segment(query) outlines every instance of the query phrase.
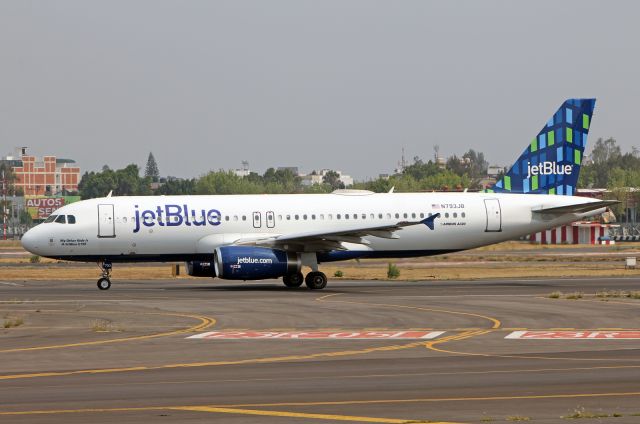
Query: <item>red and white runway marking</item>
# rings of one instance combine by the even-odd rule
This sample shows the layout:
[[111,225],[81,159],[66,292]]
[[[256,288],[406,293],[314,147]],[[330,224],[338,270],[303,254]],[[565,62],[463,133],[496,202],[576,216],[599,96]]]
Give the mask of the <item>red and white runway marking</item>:
[[640,331],[608,331],[515,331],[504,337],[507,339],[516,339],[561,340],[640,340]]
[[422,331],[404,330],[382,331],[361,331],[348,330],[344,331],[213,331],[186,337],[190,339],[207,339],[228,340],[251,339],[292,339],[296,340],[303,339],[347,339],[370,340],[421,340],[432,339],[437,337],[444,333],[443,331]]

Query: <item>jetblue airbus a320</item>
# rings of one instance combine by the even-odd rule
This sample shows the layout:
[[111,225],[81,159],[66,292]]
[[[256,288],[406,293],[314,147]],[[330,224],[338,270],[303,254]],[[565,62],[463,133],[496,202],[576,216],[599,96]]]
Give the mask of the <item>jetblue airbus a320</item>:
[[[612,202],[572,196],[575,190],[596,99],[571,99],[564,102],[501,180],[490,190],[480,193],[375,193],[358,190],[338,190],[331,194],[108,197],[81,201],[58,209],[46,221],[27,232],[21,240],[25,249],[40,256],[73,261],[98,261],[103,271],[97,286],[104,291],[110,287],[110,273],[113,263],[140,261],[186,261],[189,275],[235,280],[253,280],[281,278],[287,287],[298,287],[304,282],[309,289],[323,289],[328,279],[319,269],[320,263],[358,258],[397,258],[433,255],[464,250],[509,240],[602,213]],[[304,276],[301,269],[311,267],[311,271]]]

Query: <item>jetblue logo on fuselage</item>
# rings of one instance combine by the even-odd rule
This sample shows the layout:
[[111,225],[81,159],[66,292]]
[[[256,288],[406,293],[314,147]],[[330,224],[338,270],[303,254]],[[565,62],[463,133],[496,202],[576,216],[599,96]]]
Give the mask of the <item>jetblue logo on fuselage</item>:
[[142,225],[148,227],[152,227],[156,225],[161,226],[173,227],[180,226],[201,226],[210,225],[215,226],[220,225],[222,216],[220,211],[216,209],[201,210],[190,209],[187,204],[180,205],[170,204],[162,206],[158,206],[154,209],[149,209],[140,211],[138,205],[135,205],[135,227],[133,231],[135,233],[139,232]]
[[571,175],[573,170],[572,165],[568,164],[564,165],[560,165],[555,162],[546,161],[536,165],[531,165],[529,162],[527,166],[528,170],[528,174],[527,178],[531,178],[531,176],[538,175]]

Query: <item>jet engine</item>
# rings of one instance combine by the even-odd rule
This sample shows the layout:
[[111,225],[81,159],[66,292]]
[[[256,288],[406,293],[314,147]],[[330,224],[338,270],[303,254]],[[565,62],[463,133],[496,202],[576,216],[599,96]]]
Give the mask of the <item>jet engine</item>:
[[215,249],[214,258],[215,275],[222,279],[237,280],[257,280],[262,279],[277,278],[288,275],[299,273],[301,269],[301,262],[299,254],[282,250],[261,247],[245,246],[224,246]]

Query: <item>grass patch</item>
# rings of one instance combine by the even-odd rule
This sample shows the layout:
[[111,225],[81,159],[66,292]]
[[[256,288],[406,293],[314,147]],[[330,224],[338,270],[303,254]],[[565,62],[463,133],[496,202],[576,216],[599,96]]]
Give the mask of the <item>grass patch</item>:
[[531,419],[530,417],[526,416],[509,416],[505,419],[508,421],[530,421]]
[[640,299],[640,291],[632,291],[626,292],[628,291],[612,290],[604,290],[596,292],[596,297],[601,298],[621,298]]
[[560,418],[567,419],[594,419],[614,417],[622,417],[622,414],[616,413],[612,414],[602,413],[597,413],[589,411],[582,407],[576,409],[569,415],[563,416]]
[[399,277],[400,275],[400,271],[398,267],[394,264],[389,262],[387,270],[387,278],[391,279],[395,279]]
[[554,299],[558,299],[562,296],[562,292],[558,291],[556,291],[549,294],[548,297]]
[[4,321],[3,326],[5,329],[18,327],[24,324],[24,322],[23,318],[19,317],[5,317]]
[[570,293],[565,296],[565,299],[574,300],[582,299],[583,297],[583,293],[581,292],[572,292],[574,293]]
[[103,319],[97,319],[92,321],[92,325],[91,327],[92,331],[97,332],[120,332],[124,330],[121,327],[113,323],[112,321]]
[[40,263],[40,256],[36,255],[32,255],[29,260],[30,263]]
[[336,270],[334,273],[334,277],[338,278],[342,278],[344,275],[343,271],[339,270]]

